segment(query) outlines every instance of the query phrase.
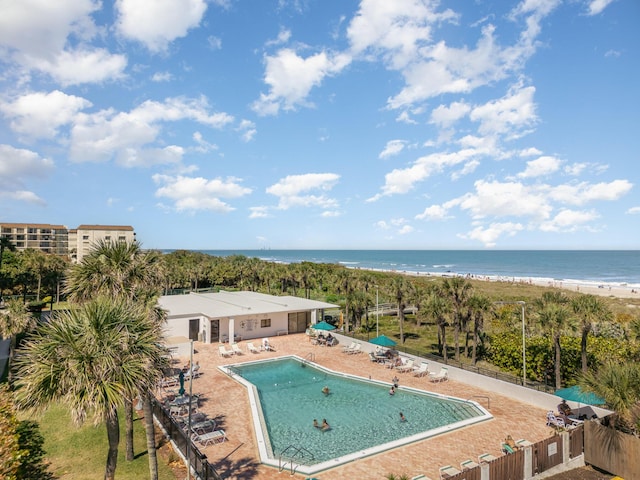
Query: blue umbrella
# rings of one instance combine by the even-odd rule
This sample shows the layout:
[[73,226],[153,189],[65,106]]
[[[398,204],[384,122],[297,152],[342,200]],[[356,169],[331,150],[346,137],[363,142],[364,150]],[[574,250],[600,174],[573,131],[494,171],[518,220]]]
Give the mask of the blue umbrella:
[[593,405],[602,405],[606,403],[604,399],[597,395],[591,392],[585,392],[577,385],[574,386],[557,390],[554,395],[568,401],[573,401],[580,404]]
[[374,338],[369,341],[370,343],[384,347],[391,347],[396,345],[396,342],[390,338],[384,335],[380,335],[380,336]]
[[316,324],[312,325],[312,328],[316,330],[320,330],[329,331],[334,330],[337,328],[325,321],[323,321]]

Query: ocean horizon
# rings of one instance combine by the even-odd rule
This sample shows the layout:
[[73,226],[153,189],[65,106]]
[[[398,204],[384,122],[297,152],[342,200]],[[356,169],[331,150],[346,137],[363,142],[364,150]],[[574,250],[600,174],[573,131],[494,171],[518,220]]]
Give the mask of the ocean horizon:
[[240,255],[272,262],[288,264],[304,262],[338,264],[350,268],[380,271],[432,275],[465,275],[493,280],[532,281],[581,285],[616,286],[640,288],[640,251],[636,250],[307,250],[285,249],[280,250],[262,249],[254,250],[240,249],[210,250],[195,250],[213,256],[225,257],[233,255]]

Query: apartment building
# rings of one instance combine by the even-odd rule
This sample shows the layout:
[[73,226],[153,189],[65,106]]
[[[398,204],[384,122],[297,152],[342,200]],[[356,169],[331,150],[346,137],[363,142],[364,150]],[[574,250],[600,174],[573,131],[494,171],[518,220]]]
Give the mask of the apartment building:
[[16,223],[6,223],[0,222],[0,237],[5,237],[19,250],[31,248],[58,255],[68,256],[75,262],[79,262],[90,250],[95,243],[101,240],[119,242],[131,242],[135,240],[135,233],[132,226],[92,225],[81,225],[75,229],[69,229],[63,225]]

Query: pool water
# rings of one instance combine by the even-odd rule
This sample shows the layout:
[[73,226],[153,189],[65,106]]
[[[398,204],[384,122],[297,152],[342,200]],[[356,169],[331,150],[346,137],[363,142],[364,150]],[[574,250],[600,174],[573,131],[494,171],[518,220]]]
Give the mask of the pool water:
[[[265,441],[269,442],[274,459],[300,449],[306,465],[317,464],[406,438],[410,440],[429,437],[427,432],[486,419],[488,414],[477,403],[400,387],[393,396],[389,395],[390,385],[333,372],[295,357],[285,357],[280,359],[234,365],[227,367],[232,373],[255,386],[259,399],[265,431]],[[325,418],[331,427],[327,432],[313,427],[314,418],[320,423]],[[326,385],[331,393],[327,396],[321,391]],[[401,421],[400,412],[404,414],[406,421]]]

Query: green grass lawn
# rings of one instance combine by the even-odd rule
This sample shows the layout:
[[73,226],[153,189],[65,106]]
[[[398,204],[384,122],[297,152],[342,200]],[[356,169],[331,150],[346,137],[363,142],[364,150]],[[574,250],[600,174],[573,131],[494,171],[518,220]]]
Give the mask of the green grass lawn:
[[[104,478],[104,473],[108,448],[105,424],[95,427],[89,422],[79,428],[75,427],[67,409],[59,405],[54,405],[39,418],[33,419],[40,423],[40,430],[45,439],[46,460],[51,464],[49,471],[62,480],[96,480]],[[135,459],[131,462],[125,461],[124,415],[120,416],[121,431],[118,461],[116,472],[116,479],[149,479],[148,459],[146,449],[146,440],[143,421],[134,417],[134,449]],[[163,458],[159,455],[158,460],[159,480],[175,480],[175,477]]]

